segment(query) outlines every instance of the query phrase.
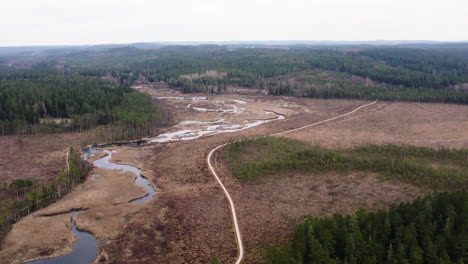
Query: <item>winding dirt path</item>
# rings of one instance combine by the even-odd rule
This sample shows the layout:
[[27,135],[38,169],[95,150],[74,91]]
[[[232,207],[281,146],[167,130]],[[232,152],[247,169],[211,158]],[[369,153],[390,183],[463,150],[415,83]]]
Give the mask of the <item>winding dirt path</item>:
[[[242,262],[244,255],[244,249],[242,241],[240,229],[238,223],[235,206],[233,201],[228,191],[218,176],[216,172],[212,163],[211,158],[216,151],[227,145],[232,143],[225,143],[216,147],[210,151],[207,157],[207,163],[213,175],[223,190],[224,193],[229,202],[236,236],[237,244],[239,252],[235,264],[239,264]],[[376,100],[371,103],[366,104],[362,105],[351,111],[341,115],[311,124],[297,128],[277,133],[271,134],[269,136],[278,136],[297,131],[307,128],[315,126],[338,119],[352,114],[358,111],[363,108],[370,106],[378,102]]]
[[69,173],[70,172],[69,159],[69,150],[67,150],[66,154],[66,158],[67,172]]

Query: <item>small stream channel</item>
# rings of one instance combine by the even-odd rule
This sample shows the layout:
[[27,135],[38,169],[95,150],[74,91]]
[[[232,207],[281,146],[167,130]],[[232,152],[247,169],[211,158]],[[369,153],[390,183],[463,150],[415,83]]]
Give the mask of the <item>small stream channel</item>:
[[[212,135],[236,132],[276,120],[284,119],[286,116],[269,111],[265,111],[265,113],[272,114],[278,114],[277,118],[258,120],[251,122],[247,121],[244,125],[219,125],[213,126],[212,122],[201,122],[206,124],[206,126],[198,130],[187,129],[169,133],[165,133],[151,139],[127,142],[123,142],[113,143],[90,147],[83,149],[84,158],[88,159],[93,153],[106,151],[107,155],[93,162],[94,167],[113,170],[119,170],[125,172],[131,172],[136,175],[135,182],[136,185],[144,187],[147,192],[145,196],[129,201],[129,203],[139,203],[152,200],[154,197],[155,191],[149,182],[148,179],[141,175],[141,170],[134,166],[114,163],[110,162],[112,154],[116,150],[100,149],[115,146],[137,146],[149,143],[161,143],[173,141],[188,140],[192,140],[200,137],[204,135]],[[75,214],[87,210],[71,210],[71,230],[77,238],[77,242],[74,246],[71,253],[61,256],[55,258],[41,259],[25,263],[26,264],[85,264],[92,263],[96,258],[98,254],[98,248],[99,242],[91,233],[77,229],[75,224],[74,217]]]
[[72,225],[71,230],[77,238],[77,241],[73,248],[73,250],[71,253],[54,258],[43,259],[27,262],[29,264],[76,264],[91,263],[95,260],[98,253],[98,242],[94,236],[90,233],[85,231],[81,231],[77,229],[74,221],[74,217],[76,213],[84,211],[85,210],[70,210],[71,218],[71,223]]
[[[77,238],[77,242],[73,247],[72,252],[66,255],[60,256],[55,258],[41,259],[29,262],[26,264],[83,264],[92,263],[96,258],[98,254],[98,248],[99,242],[91,233],[77,229],[74,219],[75,214],[87,210],[70,210],[71,218],[71,230]],[[152,200],[154,197],[155,191],[149,182],[148,179],[141,175],[141,170],[134,166],[113,163],[109,161],[112,157],[112,153],[117,151],[111,150],[103,150],[92,147],[83,150],[85,158],[86,159],[92,154],[99,151],[107,153],[107,155],[93,162],[95,167],[126,172],[131,172],[136,175],[135,182],[136,185],[144,187],[147,192],[145,196],[129,201],[131,203],[139,203]]]
[[144,188],[148,193],[144,196],[130,201],[130,203],[138,203],[152,200],[154,197],[155,191],[149,182],[147,178],[141,175],[141,170],[134,166],[121,164],[113,163],[109,161],[112,157],[112,153],[117,151],[111,150],[101,150],[93,148],[89,148],[92,152],[101,151],[107,153],[108,155],[93,162],[93,164],[95,167],[107,169],[112,170],[119,170],[125,172],[133,172],[136,176],[135,180],[135,184]]

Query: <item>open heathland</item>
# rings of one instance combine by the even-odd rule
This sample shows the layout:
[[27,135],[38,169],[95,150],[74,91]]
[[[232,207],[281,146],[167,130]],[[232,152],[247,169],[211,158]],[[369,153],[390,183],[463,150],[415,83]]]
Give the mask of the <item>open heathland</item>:
[[360,146],[348,149],[326,149],[311,146],[295,140],[271,137],[263,137],[234,142],[228,146],[225,154],[230,168],[236,177],[245,182],[255,181],[273,174],[291,171],[307,173],[319,173],[333,171],[349,172],[354,171],[364,171],[378,173],[385,179],[395,179],[416,185],[427,187],[438,190],[468,189],[468,149],[457,150],[443,149],[434,150],[429,148],[409,146],[383,145],[372,145]]

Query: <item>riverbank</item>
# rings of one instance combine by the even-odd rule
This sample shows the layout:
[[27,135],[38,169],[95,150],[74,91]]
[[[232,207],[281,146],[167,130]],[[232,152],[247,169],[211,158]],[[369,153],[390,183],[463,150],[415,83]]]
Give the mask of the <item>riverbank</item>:
[[[236,139],[280,132],[312,123],[345,113],[365,103],[361,101],[339,100],[323,100],[282,97],[225,95],[183,95],[173,91],[153,90],[153,97],[175,97],[165,99],[175,114],[175,126],[161,131],[162,136],[154,135],[153,140],[158,138],[163,141],[134,147],[112,146],[115,151],[111,160],[116,163],[133,165],[143,170],[143,175],[153,183],[157,191],[154,201],[131,206],[127,202],[135,197],[141,197],[145,193],[133,184],[134,176],[119,172],[109,173],[96,169],[91,173],[100,174],[76,189],[66,200],[51,207],[48,212],[65,212],[69,208],[80,206],[89,210],[76,215],[77,227],[89,230],[102,240],[102,262],[149,263],[207,263],[216,255],[224,261],[234,260],[237,252],[229,212],[225,198],[209,172],[206,163],[206,156],[213,147]],[[301,131],[300,136],[313,138],[314,143],[337,144],[341,142],[379,143],[401,139],[401,135],[394,134],[397,114],[389,115],[400,108],[415,114],[422,104],[403,104],[377,103],[375,107],[351,117],[306,131]],[[240,204],[240,227],[249,234],[249,228],[255,228],[256,232],[245,241],[250,255],[265,246],[270,228],[279,227],[268,222],[270,211],[258,210],[259,200],[256,187],[247,188],[223,170],[222,180],[233,195],[233,199]],[[437,122],[445,122],[448,129],[465,125],[462,111],[455,115],[459,106],[448,105],[434,110],[439,112]],[[40,225],[20,234],[32,240],[22,245],[30,256],[38,255],[55,242],[51,239],[38,243],[39,236],[30,236],[34,232],[42,232]],[[413,126],[419,117],[407,113],[405,125],[414,127],[405,131],[405,137],[422,138],[432,131],[429,125],[419,124],[420,130]],[[238,129],[261,120],[272,120],[277,118],[279,112],[287,117],[283,120],[272,121],[247,129]],[[286,231],[296,220],[283,217],[279,210],[278,217],[287,219],[278,226]],[[281,188],[300,186],[303,179],[299,178],[294,185],[286,178],[280,182]],[[377,137],[359,135],[360,129],[365,130],[370,127],[377,132]],[[319,213],[329,207],[329,212],[337,212],[340,208],[318,203]],[[359,185],[361,177],[350,176],[349,185]],[[364,182],[374,186],[382,184],[371,177]],[[324,184],[334,185],[329,181],[340,180],[338,176],[329,179],[323,176]],[[375,208],[386,205],[377,199],[370,204]],[[326,130],[333,127],[333,137],[326,137]],[[23,253],[18,248],[17,253],[11,253],[11,260]],[[273,206],[273,200],[265,200],[264,207]],[[464,132],[452,129],[450,137]],[[67,220],[57,219],[59,225],[66,225]],[[64,248],[57,243],[55,249],[57,253]],[[443,146],[451,146],[457,142],[445,142]],[[392,192],[394,188],[386,187],[383,192]],[[429,107],[424,109],[428,115],[433,114]],[[316,137],[315,129],[321,131],[321,137]],[[340,124],[347,124],[344,130],[340,130]],[[201,131],[211,132],[199,137]],[[249,255],[250,262],[256,263],[253,257]],[[235,131],[219,133],[222,129]],[[281,206],[290,205],[286,199]],[[71,232],[63,228],[65,236]],[[63,245],[74,242],[64,240]],[[107,202],[97,202],[93,197]],[[442,124],[431,127],[440,129]],[[114,185],[110,181],[122,182]],[[343,202],[350,200],[343,196]],[[303,212],[311,208],[305,206]],[[350,135],[345,139],[342,135]],[[95,183],[101,179],[102,183]]]

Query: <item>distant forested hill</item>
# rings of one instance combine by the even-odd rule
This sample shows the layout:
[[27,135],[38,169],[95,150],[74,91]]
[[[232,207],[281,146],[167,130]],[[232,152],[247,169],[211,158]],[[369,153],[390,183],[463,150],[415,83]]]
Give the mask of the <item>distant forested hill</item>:
[[91,77],[102,77],[113,80],[116,84],[128,86],[137,83],[147,83],[164,82],[187,93],[198,92],[222,93],[237,88],[247,88],[255,91],[278,95],[290,95],[326,98],[346,98],[421,101],[436,102],[467,103],[468,81],[468,44],[432,44],[425,43],[390,46],[354,45],[324,46],[298,45],[269,46],[255,45],[235,45],[221,46],[215,45],[154,47],[150,48],[138,48],[134,46],[99,46],[94,49],[70,49],[65,52],[55,50],[42,52],[40,56],[2,57],[0,61],[3,74],[17,75],[21,68],[30,68],[41,71],[49,69]]
[[[60,122],[48,123],[48,128],[84,129],[95,125],[111,123],[126,119],[122,105],[131,100],[145,101],[148,106],[150,99],[131,90],[130,85],[138,84],[163,83],[187,93],[198,92],[221,93],[236,91],[240,88],[263,94],[303,96],[319,98],[342,98],[395,100],[468,104],[468,44],[436,44],[424,43],[391,46],[352,45],[324,46],[300,45],[214,45],[182,46],[138,45],[134,46],[108,45],[87,48],[77,47],[42,47],[38,50],[31,48],[16,49],[13,56],[0,56],[0,129],[2,134],[17,133],[19,128],[35,131],[51,118],[61,118]],[[7,54],[8,48],[2,48],[2,54]],[[62,122],[70,122],[63,126]]]

